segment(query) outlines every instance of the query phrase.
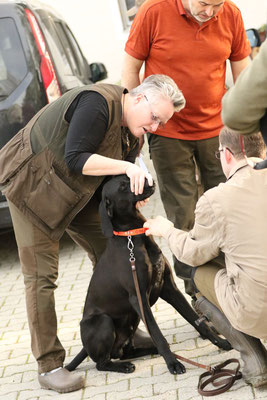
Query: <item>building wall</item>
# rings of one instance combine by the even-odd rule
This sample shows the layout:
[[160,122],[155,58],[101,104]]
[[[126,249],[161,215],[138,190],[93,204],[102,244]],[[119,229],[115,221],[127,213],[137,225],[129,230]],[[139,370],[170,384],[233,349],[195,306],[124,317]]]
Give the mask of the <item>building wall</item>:
[[246,29],[253,28],[258,28],[263,24],[267,22],[267,1],[265,0],[233,0],[236,5],[238,6],[241,11],[244,20],[245,26]]
[[120,79],[124,44],[128,35],[128,30],[124,32],[119,8],[117,0],[41,0],[58,10],[68,23],[79,43],[81,48],[89,62],[104,62],[107,68],[109,76],[108,81],[116,84]]
[[[98,61],[104,62],[108,70],[109,76],[108,81],[112,83],[118,83],[120,79],[124,48],[124,44],[127,39],[129,31],[123,29],[121,17],[117,0],[41,0],[49,4],[58,10],[64,17],[77,38],[83,51],[89,62]],[[254,27],[257,28],[267,21],[267,0],[235,0],[236,5],[239,7],[242,13],[246,29]]]

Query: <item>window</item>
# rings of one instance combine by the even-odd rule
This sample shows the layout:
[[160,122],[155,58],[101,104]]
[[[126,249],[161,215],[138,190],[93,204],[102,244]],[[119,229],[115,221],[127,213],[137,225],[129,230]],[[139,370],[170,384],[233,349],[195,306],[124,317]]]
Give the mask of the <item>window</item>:
[[4,98],[11,94],[24,78],[27,73],[27,66],[25,57],[24,53],[17,29],[14,20],[11,18],[0,18],[0,98]]
[[123,27],[125,29],[126,29],[130,26],[132,19],[133,21],[134,16],[130,17],[128,17],[127,12],[129,9],[135,6],[135,0],[118,0],[119,4],[120,11],[122,19]]
[[52,24],[50,19],[43,19],[43,23],[44,23],[43,27],[46,39],[47,39],[49,46],[51,50],[51,54],[53,55],[53,60],[59,71],[61,71],[61,74],[67,76],[72,76],[73,74],[71,66],[66,52]]
[[70,30],[67,25],[64,25],[65,31],[69,40],[70,43],[74,51],[73,53],[76,61],[76,63],[79,69],[80,75],[83,75],[83,70],[85,67],[85,63],[87,64],[86,71],[87,69],[87,74],[89,74],[89,69],[87,61],[86,62],[82,54],[79,46],[71,31]]
[[62,24],[59,22],[55,21],[55,24],[57,32],[59,36],[59,38],[63,46],[68,58],[73,74],[77,76],[81,76],[81,72],[78,65],[77,64],[74,54],[69,41],[63,28]]

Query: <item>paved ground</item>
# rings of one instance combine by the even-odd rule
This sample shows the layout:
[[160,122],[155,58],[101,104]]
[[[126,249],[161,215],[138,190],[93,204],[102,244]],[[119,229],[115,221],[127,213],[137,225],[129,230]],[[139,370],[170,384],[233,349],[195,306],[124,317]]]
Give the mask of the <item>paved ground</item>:
[[[101,372],[97,371],[93,362],[89,359],[81,365],[78,371],[86,376],[86,388],[80,391],[61,395],[53,392],[40,389],[36,376],[36,364],[30,352],[30,340],[25,309],[23,281],[18,259],[14,235],[10,234],[0,237],[0,381],[0,399],[7,400],[67,399],[76,400],[84,399],[97,400],[150,400],[198,400],[203,398],[198,395],[197,388],[198,376],[204,371],[186,364],[187,371],[184,375],[174,376],[169,373],[161,356],[148,357],[134,361],[136,368],[135,372],[129,375]],[[59,277],[56,293],[56,303],[59,325],[59,336],[67,351],[67,363],[80,350],[79,323],[89,280],[92,272],[92,267],[85,253],[65,236],[61,242]],[[180,317],[172,307],[162,301],[158,302],[153,308],[153,312],[158,323],[172,350],[187,358],[190,358],[198,362],[212,365],[232,357],[238,357],[238,353],[233,350],[227,353],[219,350],[207,341],[202,340],[194,329]],[[236,382],[230,391],[217,397],[224,400],[234,399],[238,400],[267,399],[267,387],[255,390],[241,380]],[[157,191],[143,211],[146,216],[154,216],[158,214],[164,214]],[[161,247],[166,256],[171,260],[171,254],[163,241],[159,241]],[[180,281],[176,279],[178,286],[182,291],[183,287]]]

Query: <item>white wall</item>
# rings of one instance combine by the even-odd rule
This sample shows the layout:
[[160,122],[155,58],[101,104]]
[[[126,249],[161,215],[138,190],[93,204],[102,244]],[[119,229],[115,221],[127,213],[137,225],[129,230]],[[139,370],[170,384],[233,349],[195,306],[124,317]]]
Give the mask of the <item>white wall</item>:
[[41,0],[59,11],[68,23],[79,43],[81,48],[89,62],[99,61],[104,63],[108,70],[109,82],[117,83],[120,79],[124,44],[128,36],[128,32],[124,32],[123,28],[117,0]]
[[267,22],[267,0],[233,0],[236,5],[238,6],[241,11],[246,29],[253,28],[258,28],[263,24]]
[[[41,0],[44,2],[51,5],[63,15],[76,37],[83,51],[89,62],[98,61],[104,62],[108,70],[109,77],[108,81],[114,83],[118,83],[120,79],[124,45],[128,35],[128,31],[123,31],[122,23],[117,0]],[[267,0],[233,0],[240,9],[242,13],[246,29],[253,27],[257,28],[267,21]]]

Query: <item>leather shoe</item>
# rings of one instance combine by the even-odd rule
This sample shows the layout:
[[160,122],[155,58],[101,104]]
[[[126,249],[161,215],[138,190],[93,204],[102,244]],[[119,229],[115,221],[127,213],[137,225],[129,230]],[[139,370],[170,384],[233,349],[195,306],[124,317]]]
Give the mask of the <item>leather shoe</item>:
[[38,378],[41,388],[53,390],[60,393],[66,393],[78,390],[84,387],[85,383],[85,379],[81,376],[74,373],[69,372],[66,368],[61,368],[53,373],[48,373],[44,375],[38,374]]

